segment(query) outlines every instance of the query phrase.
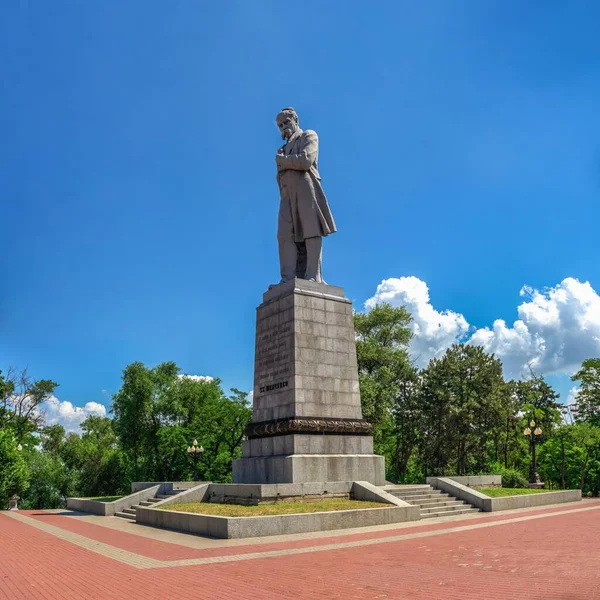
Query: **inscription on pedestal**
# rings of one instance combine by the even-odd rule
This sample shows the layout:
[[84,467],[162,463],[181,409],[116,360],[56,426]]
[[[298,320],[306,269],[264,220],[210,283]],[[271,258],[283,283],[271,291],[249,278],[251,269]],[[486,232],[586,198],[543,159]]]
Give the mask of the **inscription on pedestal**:
[[[291,366],[291,352],[293,340],[293,334],[291,322],[272,325],[269,329],[257,335],[255,367],[255,393],[259,394],[281,390],[287,388],[289,384],[289,377],[292,373]],[[268,319],[265,319],[265,329],[269,326]]]
[[286,380],[280,382],[259,387],[259,392],[261,393],[265,393],[281,389],[288,387],[290,381]]

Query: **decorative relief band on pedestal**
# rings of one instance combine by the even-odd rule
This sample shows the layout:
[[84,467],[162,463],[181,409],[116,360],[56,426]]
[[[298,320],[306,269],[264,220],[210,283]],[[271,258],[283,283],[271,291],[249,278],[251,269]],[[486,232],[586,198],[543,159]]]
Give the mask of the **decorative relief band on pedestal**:
[[256,438],[290,434],[303,434],[312,433],[316,434],[359,435],[372,435],[372,425],[364,419],[351,419],[316,417],[291,417],[283,419],[250,423],[246,429],[246,435],[249,439]]

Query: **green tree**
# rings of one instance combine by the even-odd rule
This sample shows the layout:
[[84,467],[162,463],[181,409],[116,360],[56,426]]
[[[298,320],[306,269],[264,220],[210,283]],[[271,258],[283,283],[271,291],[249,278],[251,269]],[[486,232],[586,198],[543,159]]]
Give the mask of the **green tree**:
[[526,380],[517,382],[515,392],[519,404],[523,413],[522,425],[525,426],[531,419],[535,420],[537,425],[541,427],[545,437],[551,436],[554,430],[562,424],[562,414],[564,406],[558,400],[560,396],[542,377],[535,374],[532,369],[530,378]]
[[558,486],[562,489],[577,489],[580,476],[581,451],[574,443],[572,425],[565,424],[555,430],[553,436],[545,440],[538,448],[538,471],[547,488]]
[[595,427],[588,423],[578,423],[572,426],[572,436],[577,446],[582,449],[582,454],[580,464],[580,471],[579,488],[583,490],[585,486],[586,479],[590,465],[590,461],[593,460],[600,447],[600,428]]
[[495,454],[499,462],[501,460],[504,469],[513,469],[521,467],[527,446],[523,434],[522,419],[519,415],[521,408],[521,400],[519,396],[516,392],[518,382],[511,380],[506,384],[500,405],[500,417],[501,425],[496,431],[496,435],[495,439],[496,449]]
[[18,448],[18,443],[13,432],[11,431],[0,429],[0,506],[6,507],[8,504],[8,499],[14,494],[22,494],[28,487],[30,475],[25,460],[22,453]]
[[18,443],[22,442],[27,435],[38,430],[43,424],[44,418],[39,406],[52,395],[58,384],[50,380],[33,380],[28,374],[26,370],[19,372],[14,369],[9,369],[4,376],[0,370],[0,430],[9,428],[13,431]]
[[191,477],[192,465],[186,452],[193,439],[197,439],[206,449],[199,465],[199,473],[202,478],[217,481],[231,480],[231,464],[233,459],[239,456],[245,428],[251,417],[251,410],[247,402],[247,394],[234,389],[231,398],[225,397],[218,379],[188,377],[179,375],[179,369],[175,363],[168,362],[149,369],[141,363],[133,363],[124,370],[122,387],[115,396],[112,409],[114,416],[114,429],[117,435],[118,444],[123,453],[130,456],[131,477],[148,481],[169,480],[183,480]]
[[539,449],[539,471],[547,487],[560,487],[564,489],[575,489],[580,488],[584,493],[591,492],[597,496],[599,492],[600,482],[600,428],[593,426],[588,423],[566,424],[554,431],[553,435],[542,443]]
[[384,303],[376,306],[367,313],[355,313],[354,318],[359,377],[363,417],[375,425],[379,425],[389,417],[391,407],[398,394],[398,389],[404,373],[411,368],[408,352],[408,345],[412,336],[409,326],[413,318],[404,307],[396,308]]
[[74,476],[65,466],[58,455],[33,449],[28,451],[26,457],[27,465],[30,472],[30,484],[27,490],[22,496],[20,507],[24,509],[49,509],[62,508],[66,506],[66,498],[76,492]]
[[[244,435],[244,431],[251,419],[252,410],[247,400],[247,393],[234,389],[232,397],[227,397],[221,392],[217,397],[212,394],[206,396],[197,411],[196,417],[188,429],[189,433],[186,448],[194,438],[204,447],[205,451],[198,464],[198,472],[200,479],[226,482],[231,481],[232,460],[241,456],[241,445]],[[207,383],[193,382],[199,389],[199,397],[203,396],[202,389]],[[189,467],[191,475],[191,463],[188,462]]]
[[252,417],[252,407],[249,405],[247,393],[234,388],[233,387],[231,396],[222,400],[218,409],[216,416],[217,421],[219,424],[229,462],[241,457],[241,447],[246,427],[250,422]]
[[578,421],[587,422],[595,426],[600,427],[600,358],[590,358],[583,362],[580,370],[570,378],[574,381],[579,382],[579,389],[577,393],[574,412]]
[[152,472],[158,458],[159,444],[158,431],[161,425],[160,412],[156,406],[164,400],[160,396],[176,378],[179,368],[173,363],[163,363],[152,369],[148,369],[139,361],[127,366],[123,373],[121,389],[113,398],[111,411],[114,415],[114,425],[122,448],[131,458],[133,465],[133,477],[139,480],[141,474],[147,480],[146,474]]
[[32,443],[28,444],[24,454],[31,477],[30,486],[23,495],[20,506],[27,509],[46,509],[61,508],[65,506],[66,497],[75,493],[76,473],[68,468],[62,457],[65,440],[65,428],[58,424],[41,428],[38,438]]
[[43,452],[55,456],[59,456],[65,440],[65,430],[63,426],[59,424],[53,424],[55,425],[46,426],[41,429],[39,439]]
[[420,382],[416,368],[411,364],[408,353],[408,346],[412,335],[410,327],[412,317],[404,307],[397,308],[384,303],[376,306],[367,313],[355,313],[354,322],[357,339],[356,343],[362,410],[364,418],[373,424],[375,449],[385,456],[388,475],[393,481],[406,481],[408,466],[418,434],[418,403]]
[[81,424],[82,434],[80,440],[78,474],[78,486],[81,493],[86,496],[109,495],[125,490],[124,476],[125,472],[124,457],[118,446],[112,420],[106,417],[90,416]]
[[481,347],[469,345],[452,345],[441,359],[433,359],[423,372],[422,397],[422,450],[426,473],[435,474],[448,474],[455,472],[460,475],[489,470],[492,457],[491,453],[498,430],[502,425],[502,405],[506,397],[506,386],[503,379],[501,361],[483,351]]
[[390,473],[392,481],[399,482],[409,482],[411,478],[409,474],[409,466],[410,460],[417,447],[420,433],[419,427],[421,416],[422,380],[416,368],[407,364],[399,373],[398,388],[391,409],[391,436],[393,443],[390,453]]

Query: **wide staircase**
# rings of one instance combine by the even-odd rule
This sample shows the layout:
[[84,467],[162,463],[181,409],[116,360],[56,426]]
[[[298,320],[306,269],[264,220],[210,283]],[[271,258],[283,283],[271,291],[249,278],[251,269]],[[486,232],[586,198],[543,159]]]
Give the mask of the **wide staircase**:
[[385,491],[406,502],[412,505],[419,506],[422,519],[461,515],[469,513],[479,512],[479,509],[467,503],[439,490],[435,489],[429,485],[390,485],[384,487]]
[[158,494],[154,497],[150,498],[146,501],[140,501],[139,504],[134,505],[129,508],[125,508],[122,512],[116,512],[114,516],[126,519],[135,520],[136,518],[136,512],[138,508],[143,507],[151,506],[156,503],[164,499],[169,498],[182,492],[187,490],[181,489],[174,489],[164,494]]

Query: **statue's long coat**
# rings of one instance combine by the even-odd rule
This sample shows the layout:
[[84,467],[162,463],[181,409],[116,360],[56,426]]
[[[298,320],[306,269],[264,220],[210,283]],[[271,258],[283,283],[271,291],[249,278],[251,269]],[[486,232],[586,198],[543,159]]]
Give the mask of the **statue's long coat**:
[[315,131],[298,129],[290,138],[284,148],[284,154],[276,156],[278,171],[277,179],[280,187],[281,197],[278,225],[278,234],[280,238],[293,237],[294,242],[301,242],[310,237],[326,236],[337,231],[336,226],[321,184],[321,179],[318,169],[318,137]]

